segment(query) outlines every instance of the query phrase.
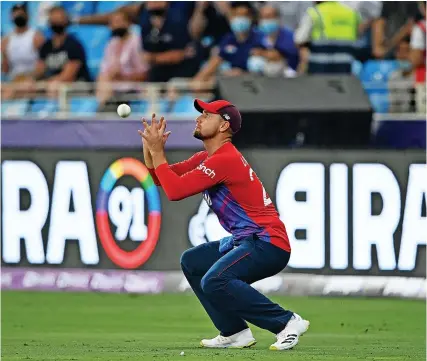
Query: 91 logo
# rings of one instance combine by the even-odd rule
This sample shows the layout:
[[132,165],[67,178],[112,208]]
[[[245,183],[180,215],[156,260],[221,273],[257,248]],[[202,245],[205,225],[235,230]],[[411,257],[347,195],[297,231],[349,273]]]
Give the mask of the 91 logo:
[[[147,168],[140,162],[133,158],[121,158],[113,163],[103,175],[97,195],[96,208],[96,225],[100,241],[108,257],[118,266],[128,269],[137,268],[148,260],[155,248],[160,234],[161,218],[161,205],[158,190],[151,177]],[[124,186],[115,186],[118,180],[126,175],[134,177],[143,188],[135,188],[130,191]],[[129,233],[130,240],[137,241],[145,240],[134,250],[129,252],[122,249],[115,241],[124,241]],[[144,192],[147,197],[148,205],[148,226],[144,223],[145,215],[145,205]],[[114,238],[110,228],[109,219],[116,227]]]

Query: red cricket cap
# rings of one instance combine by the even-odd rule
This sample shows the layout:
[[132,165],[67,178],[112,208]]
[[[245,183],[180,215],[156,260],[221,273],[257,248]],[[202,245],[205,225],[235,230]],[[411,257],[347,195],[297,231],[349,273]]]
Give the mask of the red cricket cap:
[[194,106],[201,114],[204,110],[209,113],[217,114],[221,115],[222,118],[230,123],[230,126],[234,134],[240,130],[242,121],[240,112],[238,110],[233,104],[225,100],[219,100],[207,103],[199,99],[194,99]]

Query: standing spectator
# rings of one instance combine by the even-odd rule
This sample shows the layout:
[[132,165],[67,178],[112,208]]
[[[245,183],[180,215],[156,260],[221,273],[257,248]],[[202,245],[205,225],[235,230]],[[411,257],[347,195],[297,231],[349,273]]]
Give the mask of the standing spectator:
[[410,58],[414,71],[415,69],[416,93],[416,97],[417,111],[424,114],[426,110],[425,90],[426,74],[426,4],[423,2],[419,2],[420,11],[423,18],[419,21],[417,23],[412,30],[410,47],[411,49]]
[[319,1],[315,7],[309,9],[303,18],[300,25],[295,34],[295,42],[300,48],[300,62],[298,72],[303,73],[342,73],[350,74],[353,60],[354,49],[358,36],[358,29],[360,22],[360,18],[359,14],[348,6],[335,1]]
[[141,27],[144,53],[145,61],[150,65],[149,80],[153,82],[165,82],[174,77],[183,78],[191,77],[197,72],[198,66],[195,48],[191,43],[191,38],[188,29],[188,17],[187,12],[181,12],[176,9],[172,9],[167,1],[152,1],[145,4],[146,15],[141,16]]
[[400,43],[402,39],[410,35],[413,27],[419,15],[419,10],[416,1],[384,1],[383,4],[381,16],[374,29],[373,38],[373,54],[377,59],[392,58],[395,47]]
[[13,31],[2,39],[1,47],[2,57],[1,67],[3,73],[7,74],[12,83],[11,85],[4,85],[2,95],[3,99],[9,99],[25,95],[25,88],[16,89],[15,85],[20,82],[22,87],[26,82],[31,81],[36,65],[38,57],[38,52],[45,40],[42,34],[36,30],[29,27],[28,24],[29,19],[27,9],[25,5],[13,5],[11,14],[15,27]]
[[315,5],[315,1],[275,1],[267,3],[279,9],[280,15],[280,21],[283,26],[292,30],[295,31],[300,23],[303,16],[307,11],[311,7]]
[[58,88],[61,84],[79,81],[90,81],[89,73],[86,61],[85,51],[81,43],[66,31],[69,24],[69,20],[67,14],[63,8],[58,5],[50,9],[49,16],[50,27],[53,33],[52,38],[44,43],[40,51],[40,56],[35,73],[37,79],[49,82],[47,88],[49,96],[55,96]]
[[[254,49],[252,53],[257,57],[262,57],[265,61],[265,65],[263,66],[262,73],[269,76],[276,76],[284,72],[288,72],[290,68],[294,73],[297,68],[299,55],[293,39],[294,33],[289,29],[280,25],[280,14],[277,8],[267,4],[260,9],[260,14],[258,27],[263,35],[262,42],[262,48]],[[251,64],[254,57],[252,57],[249,64]]]
[[225,35],[230,32],[230,27],[228,22],[228,18],[231,11],[231,7],[229,1],[216,1],[212,2],[208,1],[197,1],[195,7],[195,8],[189,23],[189,29],[191,37],[199,43],[202,59],[206,61],[209,57],[211,50],[218,45]]
[[409,37],[405,37],[397,46],[394,54],[395,58],[399,63],[399,68],[390,74],[388,82],[390,105],[389,112],[393,113],[412,112],[414,111],[414,78],[412,70],[412,65],[410,61],[410,42]]
[[382,1],[342,1],[343,4],[349,6],[360,14],[361,18],[361,22],[359,26],[359,38],[356,45],[356,56],[359,61],[364,62],[373,58],[373,42],[372,38],[380,22],[380,17],[382,10]]
[[[112,96],[113,92],[112,82],[140,82],[146,80],[148,67],[142,60],[141,38],[130,31],[131,22],[127,13],[119,10],[111,16],[110,25],[112,37],[105,50],[100,72],[97,81],[96,95],[101,109],[105,104]],[[120,92],[127,92],[132,91],[132,87],[128,85],[114,86],[114,89]]]
[[230,25],[232,32],[226,35],[220,44],[218,49],[214,49],[209,61],[205,65],[197,74],[194,79],[195,88],[198,88],[197,84],[212,81],[215,73],[221,66],[224,66],[223,76],[235,76],[240,75],[248,70],[247,66],[248,60],[252,50],[261,46],[262,34],[253,28],[254,12],[250,2],[233,2],[230,18]]

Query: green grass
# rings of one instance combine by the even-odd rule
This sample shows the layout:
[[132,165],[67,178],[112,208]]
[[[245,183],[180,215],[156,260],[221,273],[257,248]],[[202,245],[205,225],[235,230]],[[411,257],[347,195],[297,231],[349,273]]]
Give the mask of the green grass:
[[[148,360],[152,361],[175,360],[228,360],[232,361],[249,360],[269,360],[304,361],[309,360],[332,361],[378,360],[412,361],[425,360],[426,350],[426,307],[423,301],[388,299],[375,299],[298,297],[273,298],[284,306],[298,312],[311,321],[311,327],[294,350],[282,352],[268,350],[269,345],[274,342],[274,336],[266,331],[253,327],[253,332],[259,343],[253,348],[242,350],[211,350],[197,347],[201,338],[214,337],[217,333],[193,294],[132,296],[126,295],[54,293],[2,292],[2,360],[107,360]],[[180,351],[185,351],[185,356],[180,356]]]

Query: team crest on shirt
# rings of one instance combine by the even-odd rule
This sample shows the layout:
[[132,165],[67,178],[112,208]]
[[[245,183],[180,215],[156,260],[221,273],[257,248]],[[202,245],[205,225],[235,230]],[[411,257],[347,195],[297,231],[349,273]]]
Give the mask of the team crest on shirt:
[[227,53],[232,54],[236,52],[237,51],[237,47],[233,45],[230,44],[230,45],[225,46],[224,51]]

